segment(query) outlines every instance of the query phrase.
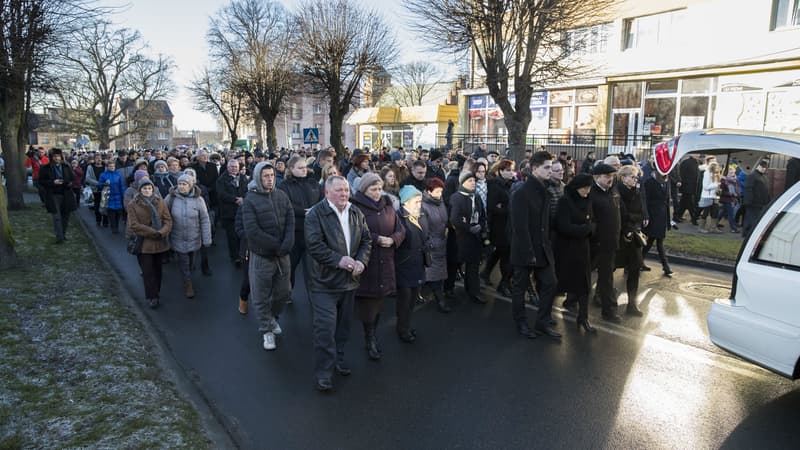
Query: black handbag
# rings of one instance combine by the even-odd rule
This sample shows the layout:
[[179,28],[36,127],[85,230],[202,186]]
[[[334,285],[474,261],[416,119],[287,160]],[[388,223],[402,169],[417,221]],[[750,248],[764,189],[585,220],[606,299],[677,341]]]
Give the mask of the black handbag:
[[137,255],[141,254],[142,247],[144,238],[137,235],[133,235],[128,239],[127,244],[127,252],[133,255]]

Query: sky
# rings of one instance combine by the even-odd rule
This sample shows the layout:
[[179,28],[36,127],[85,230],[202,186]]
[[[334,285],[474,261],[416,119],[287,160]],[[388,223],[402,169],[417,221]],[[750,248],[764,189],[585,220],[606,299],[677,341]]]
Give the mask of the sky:
[[[173,122],[179,130],[219,130],[219,125],[211,115],[194,110],[191,99],[185,87],[208,61],[208,49],[205,38],[205,31],[209,23],[209,18],[227,3],[219,0],[131,0],[127,2],[119,0],[99,0],[102,6],[122,6],[110,19],[118,26],[139,30],[144,40],[148,43],[153,54],[161,53],[171,57],[176,65],[173,77],[178,92],[168,100],[174,116]],[[442,71],[451,74],[455,73],[452,57],[424,54],[421,43],[410,30],[408,15],[402,6],[400,0],[353,0],[365,7],[374,8],[383,15],[390,28],[395,33],[400,44],[400,63],[423,59],[436,63]],[[297,8],[297,0],[280,0],[289,9]]]

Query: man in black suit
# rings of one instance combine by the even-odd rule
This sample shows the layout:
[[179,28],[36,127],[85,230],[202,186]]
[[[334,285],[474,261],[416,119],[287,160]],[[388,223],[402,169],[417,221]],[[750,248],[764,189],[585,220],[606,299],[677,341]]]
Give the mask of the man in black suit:
[[[512,313],[518,332],[523,336],[534,339],[537,333],[555,338],[562,336],[554,330],[551,315],[553,299],[556,292],[556,281],[550,233],[549,194],[544,183],[550,177],[553,157],[547,151],[540,151],[535,153],[531,159],[531,168],[532,174],[523,185],[512,193],[509,207],[511,223],[511,254],[510,258],[513,269],[512,284]],[[527,322],[524,301],[526,292],[529,286],[531,272],[533,272],[539,297],[539,303],[536,323],[532,332]]]
[[620,197],[613,185],[616,171],[615,167],[602,163],[595,167],[593,171],[594,181],[589,196],[596,224],[596,231],[591,235],[590,243],[592,266],[598,271],[597,286],[597,294],[600,300],[602,308],[602,318],[608,321],[619,323],[621,319],[616,312],[616,299],[614,295],[613,280],[613,274],[615,266],[615,257],[619,244],[621,227],[620,204]]

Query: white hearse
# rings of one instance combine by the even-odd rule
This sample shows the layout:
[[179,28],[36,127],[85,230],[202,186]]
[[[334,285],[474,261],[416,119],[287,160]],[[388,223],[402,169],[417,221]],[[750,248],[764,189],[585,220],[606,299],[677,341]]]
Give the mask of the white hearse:
[[[795,379],[800,378],[800,183],[797,183],[772,201],[740,251],[735,270],[730,298],[716,299],[707,317],[707,322],[712,342],[720,347],[788,378]],[[762,158],[771,154],[782,154],[791,157],[800,157],[800,135],[724,129],[709,129],[686,133],[654,147],[655,166],[663,175],[672,170],[687,153],[730,155],[748,167],[753,167]],[[718,156],[720,163],[725,163],[725,158]]]

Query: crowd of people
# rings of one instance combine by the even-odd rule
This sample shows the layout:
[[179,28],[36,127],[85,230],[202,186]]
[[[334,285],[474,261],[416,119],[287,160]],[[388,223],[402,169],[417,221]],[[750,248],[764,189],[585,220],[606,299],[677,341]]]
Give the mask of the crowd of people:
[[[230,263],[243,270],[237,311],[246,315],[254,302],[264,349],[275,350],[281,330],[279,319],[285,304],[292,302],[300,270],[312,305],[316,388],[331,390],[333,374],[349,375],[343,351],[353,314],[362,324],[367,358],[380,361],[383,353],[375,332],[387,298],[394,296],[397,338],[409,344],[417,340],[412,316],[416,304],[431,301],[442,314],[452,311],[456,281],[462,279],[466,298],[479,305],[488,302],[480,286],[494,286],[498,294],[512,298],[512,321],[519,335],[531,339],[541,336],[560,339],[552,313],[554,298],[566,294],[563,306],[576,314],[579,331],[595,332],[588,315],[593,270],[598,272],[594,300],[602,309],[602,320],[621,322],[614,283],[615,268],[623,268],[627,297],[624,314],[635,317],[644,315],[637,305],[640,272],[651,270],[642,259],[655,243],[665,277],[673,276],[662,245],[669,229],[681,222],[685,211],[702,232],[718,233],[721,220],[727,220],[731,231],[738,232],[737,212],[744,209],[742,230],[747,234],[769,199],[763,177],[768,163],[763,162],[746,177],[734,165],[723,171],[715,159],[690,156],[668,178],[655,171],[649,161],[637,162],[632,155],[613,155],[597,161],[590,151],[579,166],[565,152],[556,157],[543,149],[527,151],[521,163],[479,146],[474,152],[410,149],[356,150],[337,160],[334,149],[267,152],[151,151],[92,152],[66,155],[59,149],[52,149],[48,158],[43,149],[32,149],[28,159],[43,203],[52,215],[57,243],[65,240],[70,213],[83,201],[92,205],[98,229],[118,234],[124,222],[128,250],[138,258],[147,305],[155,309],[161,302],[162,265],[174,259],[181,274],[185,298],[195,297],[192,276],[198,255],[203,276],[212,276],[207,249],[223,235]],[[534,322],[528,322],[526,302],[538,307]]]

